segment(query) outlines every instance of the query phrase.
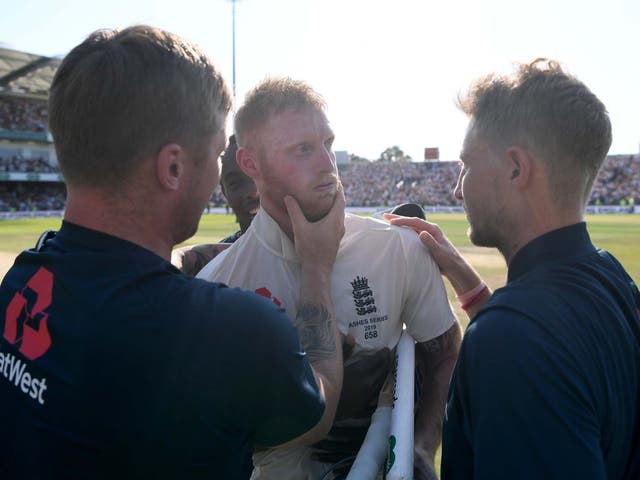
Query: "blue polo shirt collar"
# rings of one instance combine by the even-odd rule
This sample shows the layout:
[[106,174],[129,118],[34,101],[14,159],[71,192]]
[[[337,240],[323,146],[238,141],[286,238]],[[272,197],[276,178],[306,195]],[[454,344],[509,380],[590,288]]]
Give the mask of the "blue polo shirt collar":
[[536,238],[524,246],[514,257],[509,266],[507,283],[514,281],[532,269],[547,263],[565,261],[569,258],[575,258],[593,253],[597,250],[592,243],[584,221],[576,224],[551,231]]

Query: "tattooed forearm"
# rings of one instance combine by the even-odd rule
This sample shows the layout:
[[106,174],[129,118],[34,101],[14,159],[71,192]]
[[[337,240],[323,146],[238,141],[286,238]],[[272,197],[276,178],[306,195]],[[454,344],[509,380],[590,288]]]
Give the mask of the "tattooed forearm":
[[458,348],[461,336],[461,332],[457,323],[441,335],[429,341],[423,343],[422,347],[426,353],[432,353],[447,352]]
[[306,352],[311,363],[335,356],[336,352],[336,340],[333,331],[333,322],[335,321],[324,306],[316,303],[306,302],[299,306],[295,323],[302,345]]

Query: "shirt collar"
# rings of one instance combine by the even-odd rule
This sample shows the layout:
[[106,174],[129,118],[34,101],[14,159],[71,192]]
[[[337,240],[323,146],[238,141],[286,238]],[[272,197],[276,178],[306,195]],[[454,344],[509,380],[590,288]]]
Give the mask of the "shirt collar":
[[524,246],[521,250],[517,252],[509,266],[507,283],[514,281],[532,269],[546,263],[565,261],[570,258],[586,255],[596,251],[588,233],[585,221],[576,224],[551,231],[536,238]]
[[144,247],[124,239],[96,230],[92,229],[64,220],[55,238],[66,242],[70,242],[96,252],[118,252],[118,255],[130,254],[136,256],[136,262],[142,263],[147,261],[151,263],[156,263],[160,261],[166,265],[175,268],[169,262],[150,250]]
[[148,249],[124,239],[101,231],[96,230],[73,223],[63,219],[61,227],[56,236],[67,241],[71,241],[82,244],[90,248],[102,250],[111,250],[115,249],[135,251],[140,250],[150,252]]
[[299,262],[293,243],[272,217],[261,207],[254,218],[250,227],[264,246],[275,255],[290,261]]

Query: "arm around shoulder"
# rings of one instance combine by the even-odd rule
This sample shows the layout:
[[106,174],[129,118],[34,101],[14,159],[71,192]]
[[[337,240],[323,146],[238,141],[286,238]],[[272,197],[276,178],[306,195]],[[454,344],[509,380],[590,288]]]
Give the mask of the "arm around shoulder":
[[469,318],[472,319],[475,315],[491,296],[492,292],[473,267],[450,241],[442,231],[438,225],[418,218],[409,218],[385,213],[385,218],[393,225],[406,226],[414,230],[418,235],[422,244],[426,246],[437,263],[441,273],[448,279]]

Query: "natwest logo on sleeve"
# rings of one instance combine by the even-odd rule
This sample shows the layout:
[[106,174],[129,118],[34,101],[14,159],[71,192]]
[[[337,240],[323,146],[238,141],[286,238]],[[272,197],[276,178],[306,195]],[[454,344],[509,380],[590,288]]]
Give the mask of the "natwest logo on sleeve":
[[40,404],[45,404],[44,393],[47,388],[46,382],[46,378],[37,378],[32,376],[26,369],[27,364],[20,359],[8,353],[4,353],[0,352],[0,375],[3,375],[8,381],[12,383],[24,393],[37,400]]
[[7,308],[5,318],[5,326],[3,336],[9,343],[14,344],[20,343],[19,352],[29,359],[33,360],[43,355],[51,346],[51,339],[47,323],[48,315],[44,310],[50,306],[52,301],[53,281],[53,274],[42,266],[31,278],[23,289],[15,294]]
[[[19,345],[18,351],[29,360],[34,360],[45,354],[51,346],[51,338],[48,327],[48,313],[44,312],[52,304],[53,280],[53,274],[42,266],[30,279],[21,291],[15,293],[6,310],[3,337],[12,345]],[[0,352],[0,376],[4,376],[6,380],[13,384],[25,394],[36,400],[41,404],[45,403],[44,394],[47,389],[46,378],[38,378],[34,376],[27,370],[28,362],[8,352]]]

